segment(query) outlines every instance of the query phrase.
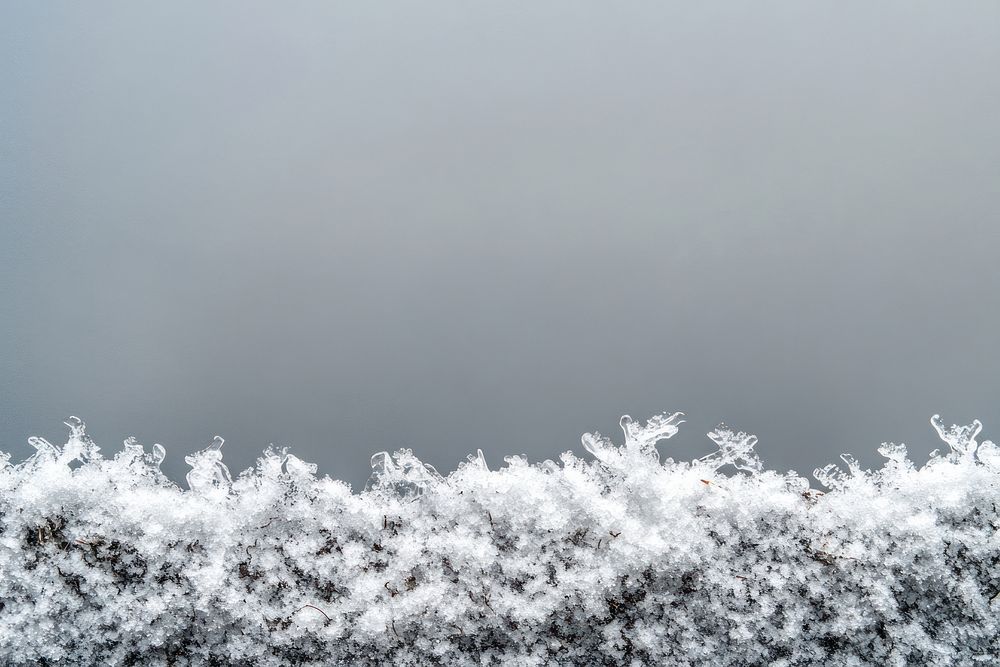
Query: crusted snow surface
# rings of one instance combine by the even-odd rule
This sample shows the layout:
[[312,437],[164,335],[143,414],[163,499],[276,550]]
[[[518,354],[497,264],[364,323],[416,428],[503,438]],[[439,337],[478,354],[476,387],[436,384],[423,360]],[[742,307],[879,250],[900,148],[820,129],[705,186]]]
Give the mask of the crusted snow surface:
[[192,466],[185,491],[158,470],[165,450],[127,440],[123,450],[105,459],[79,419],[69,419],[70,439],[62,447],[32,437],[36,453],[16,466],[0,454],[0,663],[12,665],[574,664],[823,665],[995,664],[1000,648],[999,448],[978,440],[981,424],[948,427],[937,416],[931,421],[950,450],[917,468],[902,444],[883,444],[884,467],[868,472],[853,459],[815,471],[825,494],[796,474],[765,470],[756,452],[756,437],[721,425],[709,434],[719,451],[694,462],[660,461],[657,443],[674,435],[682,421],[680,413],[656,416],[643,425],[625,416],[623,447],[596,433],[582,438],[593,459],[566,452],[559,462],[532,464],[519,455],[492,471],[479,451],[446,478],[406,450],[374,455],[372,480],[359,494],[283,449],[268,448],[254,467],[233,478],[223,462],[221,438],[185,460]]

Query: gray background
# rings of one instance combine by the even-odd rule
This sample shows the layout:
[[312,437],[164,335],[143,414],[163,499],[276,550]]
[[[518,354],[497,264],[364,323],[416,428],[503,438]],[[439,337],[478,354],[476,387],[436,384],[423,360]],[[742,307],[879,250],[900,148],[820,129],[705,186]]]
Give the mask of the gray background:
[[478,3],[460,2],[184,3],[3,3],[0,24],[0,446],[22,459],[31,433],[63,442],[62,418],[77,413],[109,454],[128,433],[167,446],[167,471],[181,479],[184,455],[222,433],[233,472],[246,468],[269,442],[285,444],[335,477],[363,483],[372,451],[408,446],[445,471],[480,446],[492,465],[513,452],[538,460],[578,446],[583,431],[615,432],[619,415],[685,410],[690,422],[663,451],[686,457],[711,450],[704,433],[720,419],[760,435],[759,450],[772,467],[807,472],[847,450],[874,464],[881,440],[905,440],[922,457],[937,444],[927,418],[938,411],[950,422],[980,418],[1000,436],[1000,356],[997,352],[1000,197],[1000,4],[993,2]]

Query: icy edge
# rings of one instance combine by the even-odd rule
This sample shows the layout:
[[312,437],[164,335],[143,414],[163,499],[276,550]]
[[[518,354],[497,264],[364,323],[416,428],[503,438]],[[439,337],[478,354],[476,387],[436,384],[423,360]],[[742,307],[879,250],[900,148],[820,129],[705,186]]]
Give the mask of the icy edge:
[[656,444],[676,434],[683,416],[674,412],[641,423],[623,417],[623,445],[595,433],[582,437],[592,461],[566,451],[557,463],[512,456],[492,471],[479,451],[445,477],[407,450],[374,455],[371,482],[359,494],[283,449],[267,448],[254,467],[233,478],[222,461],[223,439],[188,457],[190,490],[182,490],[159,471],[165,450],[127,439],[124,449],[105,459],[79,419],[67,419],[71,437],[62,447],[34,437],[35,454],[19,465],[0,464],[0,654],[5,664],[386,664],[889,664],[987,664],[1000,650],[1000,528],[997,446],[977,439],[983,425],[948,426],[936,415],[931,421],[949,450],[917,468],[902,445],[885,443],[883,468],[866,471],[851,457],[815,472],[828,493],[811,488],[805,477],[765,470],[756,452],[757,437],[721,424],[708,434],[718,451],[691,462],[661,461]]

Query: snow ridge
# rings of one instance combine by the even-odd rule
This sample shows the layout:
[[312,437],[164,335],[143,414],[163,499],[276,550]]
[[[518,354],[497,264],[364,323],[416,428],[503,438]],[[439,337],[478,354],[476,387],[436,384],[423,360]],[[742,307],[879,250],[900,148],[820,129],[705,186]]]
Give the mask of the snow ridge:
[[181,490],[158,470],[165,451],[156,444],[149,453],[131,437],[113,458],[103,458],[78,418],[69,419],[69,440],[62,448],[32,437],[36,454],[17,466],[0,453],[0,663],[8,665],[123,665],[478,664],[909,665],[989,664],[1000,651],[999,447],[976,440],[983,425],[947,426],[936,415],[931,421],[950,451],[917,468],[902,444],[883,444],[884,467],[870,472],[845,455],[846,470],[832,464],[814,473],[829,492],[812,490],[806,478],[765,470],[755,451],[756,437],[721,425],[708,435],[720,450],[694,462],[661,461],[655,444],[676,434],[682,414],[656,415],[644,425],[623,416],[624,446],[595,433],[582,438],[594,461],[568,453],[536,465],[511,455],[500,470],[489,470],[480,451],[445,478],[406,449],[373,456],[373,478],[360,494],[284,450],[267,449],[254,467],[233,479],[222,460],[222,438],[190,457],[189,490]]

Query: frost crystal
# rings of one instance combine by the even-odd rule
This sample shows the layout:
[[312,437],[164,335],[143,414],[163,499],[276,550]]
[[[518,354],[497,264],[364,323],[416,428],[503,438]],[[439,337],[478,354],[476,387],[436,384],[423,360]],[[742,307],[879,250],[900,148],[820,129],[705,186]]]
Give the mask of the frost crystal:
[[842,487],[845,483],[847,479],[847,475],[835,464],[831,463],[814,470],[813,476],[824,486],[831,489],[836,489]]
[[69,419],[70,438],[62,448],[32,437],[33,455],[15,467],[0,451],[0,664],[6,665],[704,665],[993,665],[1000,650],[1000,540],[1000,449],[990,441],[975,444],[981,426],[935,426],[953,452],[917,469],[902,444],[885,443],[878,449],[887,460],[880,470],[865,470],[849,455],[814,474],[831,491],[821,494],[796,474],[765,470],[755,451],[756,437],[721,425],[708,434],[719,450],[693,463],[659,462],[655,443],[676,433],[680,412],[639,423],[623,417],[624,446],[592,433],[582,439],[596,461],[565,452],[558,463],[508,456],[500,469],[490,470],[480,449],[446,478],[405,449],[373,456],[371,480],[363,493],[316,473],[316,466],[272,445],[234,481],[222,461],[222,439],[187,458],[189,491],[159,473],[163,447],[148,452],[132,437],[112,459],[102,459],[80,420]]
[[65,423],[70,429],[70,436],[62,452],[63,459],[83,462],[99,458],[99,448],[86,433],[86,425],[82,420],[72,415]]
[[485,456],[482,449],[477,449],[477,453],[474,455],[470,454],[467,458],[468,462],[474,467],[482,471],[488,471],[489,469],[485,459]]
[[35,467],[43,463],[54,461],[59,457],[59,449],[42,437],[33,436],[28,438],[28,443],[36,450],[21,466],[29,468]]
[[992,441],[986,440],[979,445],[976,453],[978,460],[992,470],[1000,472],[1000,447],[997,447]]
[[623,448],[619,448],[608,438],[597,432],[584,434],[581,439],[582,446],[599,461],[613,468],[619,468],[642,464],[642,459],[647,458],[658,461],[660,457],[655,445],[660,441],[671,438],[678,432],[678,425],[682,422],[683,413],[677,412],[669,415],[664,413],[651,417],[644,426],[626,415],[621,418],[620,424],[625,436],[625,444]]
[[741,431],[735,432],[721,422],[715,429],[706,435],[718,446],[719,450],[700,459],[700,461],[712,466],[717,470],[727,465],[732,465],[738,469],[758,474],[762,469],[762,463],[754,450],[758,437]]
[[134,436],[129,436],[123,443],[123,451],[116,455],[116,460],[121,460],[130,463],[141,461],[158,472],[161,464],[165,457],[165,450],[161,444],[153,444],[151,453],[144,453],[144,448]]
[[658,460],[658,453],[655,447],[656,443],[662,440],[672,438],[679,430],[679,424],[683,423],[683,413],[677,412],[670,415],[663,414],[655,415],[647,421],[646,425],[642,426],[627,415],[623,416],[620,421],[620,425],[625,435],[626,448],[631,448],[654,457]]
[[878,452],[884,457],[897,464],[904,464],[907,460],[907,448],[905,444],[901,443],[897,443],[885,442],[878,448]]
[[393,494],[406,499],[415,499],[444,480],[432,465],[422,463],[410,450],[403,448],[390,455],[388,452],[379,452],[372,456],[371,461],[373,472],[366,486],[366,491],[370,491]]
[[975,420],[970,424],[961,426],[957,425],[946,426],[938,414],[934,414],[931,419],[931,423],[942,440],[949,445],[954,455],[959,457],[970,458],[974,456],[977,447],[976,436],[982,431],[982,425],[979,420]]
[[219,436],[215,436],[212,444],[204,450],[185,457],[185,462],[193,468],[186,474],[186,479],[191,490],[200,493],[206,493],[218,491],[228,491],[232,483],[231,475],[227,467],[222,462],[223,455],[221,450],[225,440]]

